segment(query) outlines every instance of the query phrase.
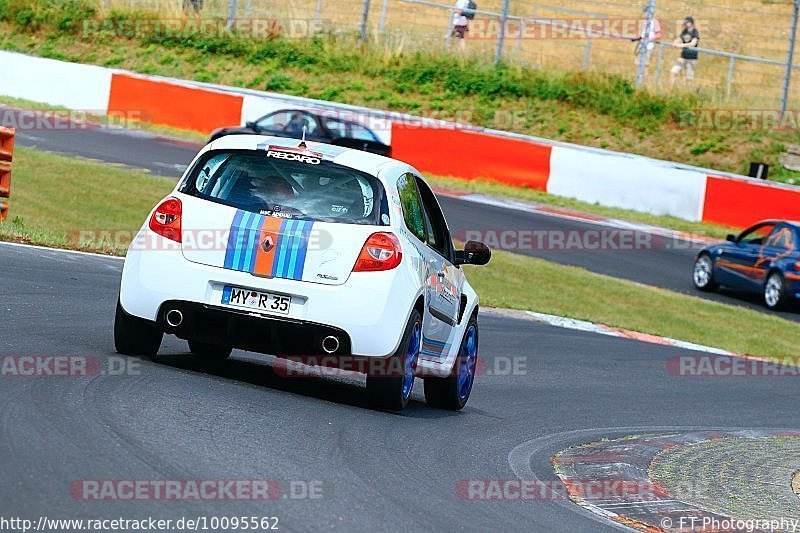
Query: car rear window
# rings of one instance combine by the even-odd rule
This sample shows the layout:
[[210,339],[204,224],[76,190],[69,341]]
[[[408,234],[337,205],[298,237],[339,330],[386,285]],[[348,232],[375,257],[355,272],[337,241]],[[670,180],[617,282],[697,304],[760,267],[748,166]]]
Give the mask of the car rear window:
[[337,118],[325,117],[325,126],[337,136],[343,138],[350,138],[358,140],[363,140],[367,141],[380,142],[376,135],[369,129],[362,125],[352,121],[344,121]]
[[320,159],[292,160],[267,156],[267,151],[218,151],[209,152],[193,168],[182,189],[184,193],[247,211],[284,218],[355,224],[388,225],[388,206],[383,186],[378,179],[360,171]]

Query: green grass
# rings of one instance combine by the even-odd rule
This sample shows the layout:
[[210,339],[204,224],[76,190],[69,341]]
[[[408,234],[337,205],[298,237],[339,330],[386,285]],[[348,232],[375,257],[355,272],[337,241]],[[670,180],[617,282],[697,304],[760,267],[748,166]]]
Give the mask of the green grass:
[[[800,328],[795,324],[777,317],[739,307],[721,304],[591,273],[585,270],[498,251],[487,267],[467,267],[469,278],[479,292],[484,305],[545,312],[710,345],[741,353],[770,356],[791,355],[800,343]],[[0,239],[56,247],[63,247],[121,255],[153,205],[173,188],[174,181],[104,164],[17,147],[14,160],[9,221],[0,224]],[[81,231],[108,231],[97,241],[81,241]],[[108,237],[120,229],[119,241],[111,242]]]
[[614,75],[529,68],[503,64],[496,68],[486,60],[431,51],[409,52],[398,46],[378,42],[360,43],[350,34],[325,34],[309,39],[226,39],[197,35],[184,38],[168,34],[143,35],[139,38],[122,39],[107,31],[82,36],[79,22],[82,18],[155,19],[159,14],[112,11],[104,14],[82,0],[0,0],[0,48],[59,59],[130,69],[137,72],[212,82],[411,113],[491,127],[552,139],[632,153],[744,174],[750,161],[763,161],[772,165],[774,179],[791,183],[800,180],[800,174],[780,168],[777,158],[787,145],[800,143],[798,131],[700,129],[687,126],[682,118],[694,110],[719,107],[709,96],[682,93],[660,94],[635,89],[629,80]]
[[[131,235],[127,230],[137,231],[152,207],[174,187],[174,181],[104,164],[17,147],[14,154],[10,205],[8,220],[0,224],[0,239],[49,246],[65,247],[105,253],[124,253]],[[96,232],[103,231],[113,232],[118,230],[126,230],[120,242],[111,242],[109,234],[97,233],[104,242],[90,242],[82,231]]]

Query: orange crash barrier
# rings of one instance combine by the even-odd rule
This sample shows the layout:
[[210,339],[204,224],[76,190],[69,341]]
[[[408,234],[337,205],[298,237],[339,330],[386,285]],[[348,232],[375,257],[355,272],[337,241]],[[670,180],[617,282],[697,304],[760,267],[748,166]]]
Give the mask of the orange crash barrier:
[[[15,129],[0,127],[0,199],[10,197],[11,175],[11,162],[13,158],[13,152]],[[5,220],[8,212],[8,202],[0,202],[0,220]]]
[[745,228],[761,220],[768,219],[778,219],[796,220],[800,219],[800,192],[796,188],[761,182],[757,180],[745,180],[726,177],[708,176],[706,184],[706,192],[703,216],[703,221],[734,227]]
[[208,133],[217,128],[240,124],[244,96],[176,83],[120,73],[113,73],[108,108],[109,115],[119,115],[124,117],[135,112],[137,116],[155,124]]
[[453,128],[392,123],[392,156],[416,167],[419,171],[441,176],[450,176],[465,179],[485,179],[510,185],[546,191],[550,172],[551,147],[524,139],[502,137],[486,133]]

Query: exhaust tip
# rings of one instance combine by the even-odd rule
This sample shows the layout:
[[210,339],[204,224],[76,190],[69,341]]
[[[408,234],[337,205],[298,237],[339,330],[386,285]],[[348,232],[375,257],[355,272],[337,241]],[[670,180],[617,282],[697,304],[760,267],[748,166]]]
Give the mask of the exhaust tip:
[[338,338],[334,336],[327,336],[322,342],[322,349],[328,354],[333,354],[338,350],[340,346],[340,342]]
[[172,309],[166,313],[165,318],[168,325],[174,328],[178,327],[182,324],[183,320],[183,313],[176,309]]

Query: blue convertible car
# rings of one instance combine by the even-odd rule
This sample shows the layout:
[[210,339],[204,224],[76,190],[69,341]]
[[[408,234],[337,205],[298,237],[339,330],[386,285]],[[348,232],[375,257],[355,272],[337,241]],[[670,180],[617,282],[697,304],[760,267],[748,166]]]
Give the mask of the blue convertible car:
[[800,222],[769,220],[758,223],[737,236],[729,235],[726,242],[707,246],[697,256],[693,272],[693,281],[698,290],[711,291],[721,286],[742,290],[761,293],[766,306],[771,309],[779,309],[800,297],[800,250],[798,246],[800,235]]

